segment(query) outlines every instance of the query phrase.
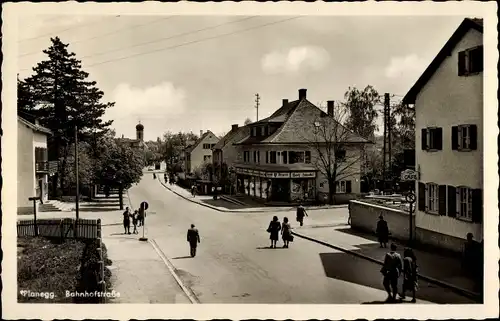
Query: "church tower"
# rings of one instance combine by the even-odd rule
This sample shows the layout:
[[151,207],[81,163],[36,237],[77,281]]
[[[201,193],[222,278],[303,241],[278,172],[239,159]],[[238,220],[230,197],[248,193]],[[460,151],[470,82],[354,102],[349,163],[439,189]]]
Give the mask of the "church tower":
[[137,126],[136,124],[136,139],[142,142],[144,141],[144,127],[140,122]]

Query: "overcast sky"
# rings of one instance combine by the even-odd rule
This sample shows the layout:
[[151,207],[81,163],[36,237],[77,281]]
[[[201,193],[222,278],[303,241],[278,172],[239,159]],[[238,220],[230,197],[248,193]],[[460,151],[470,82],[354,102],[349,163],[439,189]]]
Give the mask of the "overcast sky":
[[189,131],[212,130],[216,135],[229,131],[232,124],[242,124],[247,117],[256,120],[255,93],[261,95],[259,119],[266,117],[280,107],[282,98],[297,100],[299,88],[306,88],[308,99],[314,103],[343,99],[344,92],[351,86],[361,88],[372,84],[381,94],[388,92],[395,95],[395,101],[406,93],[462,21],[464,17],[379,17],[247,16],[63,16],[45,15],[19,19],[19,74],[22,79],[31,73],[31,67],[46,57],[41,51],[50,45],[49,38],[57,35],[82,62],[83,68],[105,93],[104,100],[117,102],[107,113],[105,118],[114,119],[113,126],[119,136],[135,137],[135,125],[140,121],[145,127],[145,140],[153,140],[167,131]]

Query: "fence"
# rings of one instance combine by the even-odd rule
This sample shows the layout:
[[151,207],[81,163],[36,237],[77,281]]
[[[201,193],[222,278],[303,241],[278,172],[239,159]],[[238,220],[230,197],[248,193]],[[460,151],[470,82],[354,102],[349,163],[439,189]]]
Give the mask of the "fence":
[[40,219],[36,220],[32,219],[28,220],[22,220],[17,222],[17,236],[37,236],[48,237],[69,238],[98,239],[98,231],[101,225],[100,220],[90,219],[79,219],[65,218],[63,219]]

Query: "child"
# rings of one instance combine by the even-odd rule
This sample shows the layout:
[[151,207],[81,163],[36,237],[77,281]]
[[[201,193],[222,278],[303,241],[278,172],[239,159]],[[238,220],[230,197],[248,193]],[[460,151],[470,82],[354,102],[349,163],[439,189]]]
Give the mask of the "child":
[[138,220],[138,212],[136,209],[132,215],[132,221],[134,228],[133,232],[134,234],[138,234],[137,228]]

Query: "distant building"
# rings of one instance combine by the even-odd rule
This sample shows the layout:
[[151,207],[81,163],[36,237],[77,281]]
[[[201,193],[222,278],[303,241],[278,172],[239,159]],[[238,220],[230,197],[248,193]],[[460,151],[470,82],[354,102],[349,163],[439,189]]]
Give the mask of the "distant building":
[[49,167],[47,147],[47,139],[51,134],[50,130],[39,125],[37,121],[33,123],[23,118],[18,116],[17,167],[17,206],[19,214],[33,213],[33,202],[28,200],[31,197],[39,197],[44,201],[48,201],[48,176],[52,169]]
[[467,233],[472,233],[475,240],[481,241],[483,237],[483,204],[482,200],[483,178],[483,27],[481,19],[465,19],[403,99],[404,104],[414,105],[416,116],[416,168],[419,174],[417,190],[416,234],[419,241],[457,251],[461,250]]
[[144,126],[140,123],[136,125],[136,137],[135,139],[125,138],[122,134],[122,137],[116,139],[118,142],[130,144],[128,145],[133,148],[137,148],[148,149],[148,146],[145,144],[144,139]]
[[[332,101],[328,102],[328,112],[327,114],[306,99],[306,89],[299,89],[299,100],[291,102],[284,98],[281,107],[269,117],[248,125],[250,132],[245,138],[234,144],[238,146],[238,158],[234,165],[237,175],[237,191],[264,200],[276,202],[320,201],[325,202],[328,197],[328,182],[318,166],[319,162],[318,150],[323,150],[325,143],[318,138],[317,142],[321,148],[314,148],[311,142],[315,139],[313,131],[320,125],[316,120],[329,116],[333,125],[334,106]],[[361,150],[363,145],[369,141],[347,130],[348,135],[338,143],[345,147],[342,157],[357,158],[345,173],[351,173],[336,182],[337,202],[346,201],[360,193]]]
[[183,156],[185,160],[185,174],[193,174],[196,170],[201,168],[205,163],[212,163],[212,148],[219,142],[219,138],[209,130],[204,133],[200,129],[200,138],[195,142],[191,145],[185,148]]

